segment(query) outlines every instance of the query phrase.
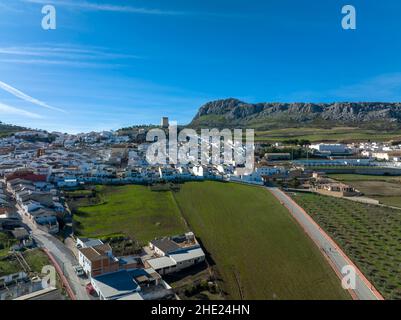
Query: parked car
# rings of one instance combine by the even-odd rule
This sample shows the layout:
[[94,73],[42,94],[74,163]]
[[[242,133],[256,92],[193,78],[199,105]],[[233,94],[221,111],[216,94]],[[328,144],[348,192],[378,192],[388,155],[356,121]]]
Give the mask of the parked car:
[[75,272],[78,276],[83,276],[85,274],[83,268],[80,266],[75,266],[73,267]]
[[89,283],[86,285],[86,289],[87,293],[93,296],[97,295],[96,294],[96,292],[91,283]]

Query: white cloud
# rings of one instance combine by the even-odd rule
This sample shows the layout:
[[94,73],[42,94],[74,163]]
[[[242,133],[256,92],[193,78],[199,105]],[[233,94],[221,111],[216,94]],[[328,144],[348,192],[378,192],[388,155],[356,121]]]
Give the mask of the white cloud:
[[0,4],[0,10],[3,11],[17,12],[21,12],[21,10],[15,8],[14,3],[10,3],[8,0],[7,3],[5,3],[0,0],[1,1]]
[[1,114],[10,115],[14,115],[26,117],[35,119],[39,119],[43,118],[41,115],[34,113],[21,109],[17,108],[4,104],[0,102],[0,110]]
[[138,56],[127,53],[113,52],[106,48],[86,46],[64,45],[47,45],[37,46],[33,45],[27,46],[16,46],[0,47],[0,62],[8,64],[52,65],[54,65],[83,68],[115,68],[123,66],[128,62],[127,59],[144,59]]
[[[99,63],[85,62],[76,61],[60,60],[38,59],[0,59],[0,62],[6,63],[17,64],[41,65],[48,65],[63,66],[81,68],[114,68],[121,67],[124,65],[116,64]],[[61,109],[56,110],[60,111]],[[58,108],[54,109],[55,110]]]
[[74,59],[74,60],[79,59],[141,59],[141,57],[135,55],[112,52],[107,51],[103,48],[87,47],[71,47],[72,45],[67,46],[61,45],[54,46],[26,46],[0,47],[0,54],[4,55],[19,56],[49,57],[59,58]]
[[185,12],[177,11],[173,11],[157,9],[151,9],[147,8],[130,6],[109,4],[103,4],[84,1],[77,1],[73,2],[60,0],[61,1],[49,0],[22,0],[23,2],[41,4],[50,4],[57,5],[74,8],[79,8],[83,10],[96,11],[112,12],[133,13],[139,14],[158,15],[180,15],[185,14]]
[[22,92],[15,88],[1,81],[0,82],[0,88],[8,92],[18,98],[31,103],[48,109],[66,113],[66,111],[62,110],[62,109],[51,106]]

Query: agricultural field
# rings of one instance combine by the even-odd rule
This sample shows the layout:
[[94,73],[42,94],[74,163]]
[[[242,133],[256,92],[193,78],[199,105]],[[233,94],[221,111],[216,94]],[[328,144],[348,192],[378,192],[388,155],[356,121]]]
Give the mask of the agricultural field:
[[293,195],[294,200],[309,213],[312,218],[330,235],[386,299],[401,299],[401,210],[353,202],[343,199],[313,194],[300,194]]
[[265,131],[255,131],[255,141],[264,142],[273,141],[271,142],[283,141],[291,139],[308,140],[312,142],[330,141],[333,142],[364,141],[370,141],[373,137],[375,141],[401,140],[401,131],[383,132],[378,133],[378,130],[371,130],[352,127],[335,127],[326,129],[309,127],[310,128],[298,128],[276,129]]
[[210,255],[210,260],[216,264],[219,276],[223,279],[221,286],[230,299],[350,299],[348,293],[342,289],[340,281],[318,249],[291,216],[289,212],[264,188],[231,183],[211,182],[193,182],[184,184],[179,191],[173,194],[184,217]]
[[79,207],[74,210],[74,232],[78,235],[89,237],[96,237],[100,238],[109,237],[127,236],[138,241],[143,244],[157,237],[179,234],[187,230],[183,219],[170,191],[152,191],[149,187],[137,185],[129,185],[125,186],[107,186],[97,187],[97,193],[96,198],[99,202],[92,205]]
[[400,207],[401,209],[401,177],[387,176],[369,176],[353,174],[348,175],[346,174],[339,174],[337,175],[328,175],[332,178],[351,185],[360,191],[363,192],[366,197],[372,198],[380,201],[380,203],[391,206]]
[[387,182],[400,183],[401,185],[401,177],[399,176],[388,176],[372,175],[350,174],[327,174],[330,178],[334,179],[347,183],[355,181],[382,181]]

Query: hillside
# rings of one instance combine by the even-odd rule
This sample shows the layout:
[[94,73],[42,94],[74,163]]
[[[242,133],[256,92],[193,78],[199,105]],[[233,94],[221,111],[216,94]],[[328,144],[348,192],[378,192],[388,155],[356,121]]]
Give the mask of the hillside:
[[27,129],[22,127],[10,125],[9,124],[5,124],[0,121],[0,137],[6,136],[12,134],[16,132],[21,131],[27,130]]
[[371,129],[380,129],[393,130],[401,128],[401,103],[390,103],[372,102],[350,103],[346,102],[338,103],[259,103],[253,104],[230,98],[231,99],[220,100],[209,102],[202,106],[190,124],[192,127],[211,126],[220,128],[225,127],[248,127],[263,130],[282,128],[291,128],[314,127],[321,128],[344,127],[349,127]]

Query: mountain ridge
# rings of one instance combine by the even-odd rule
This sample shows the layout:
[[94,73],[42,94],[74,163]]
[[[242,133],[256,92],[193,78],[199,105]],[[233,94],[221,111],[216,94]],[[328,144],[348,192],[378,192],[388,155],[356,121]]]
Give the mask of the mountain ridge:
[[209,102],[201,106],[199,110],[189,125],[193,127],[206,126],[229,127],[236,126],[262,128],[278,128],[312,126],[325,127],[336,126],[369,127],[374,128],[397,129],[401,128],[401,102],[344,102],[322,103],[283,103],[279,102],[263,103],[247,103],[235,98],[229,98]]

